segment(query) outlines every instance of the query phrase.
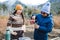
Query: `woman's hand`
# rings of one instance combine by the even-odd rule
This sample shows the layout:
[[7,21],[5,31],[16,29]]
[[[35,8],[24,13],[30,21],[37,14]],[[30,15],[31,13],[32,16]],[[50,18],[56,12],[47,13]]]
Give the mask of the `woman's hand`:
[[17,32],[12,32],[12,35],[17,35]]
[[37,29],[39,28],[39,25],[35,24],[34,23],[34,28]]

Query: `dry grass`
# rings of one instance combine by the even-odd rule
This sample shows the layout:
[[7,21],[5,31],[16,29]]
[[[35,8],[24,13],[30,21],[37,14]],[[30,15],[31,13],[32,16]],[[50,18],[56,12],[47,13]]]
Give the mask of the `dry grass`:
[[8,17],[6,16],[0,16],[0,32],[4,33],[8,20]]
[[54,26],[55,28],[59,28],[60,30],[60,16],[55,16],[53,17],[54,19],[54,24],[55,22]]
[[[0,16],[0,31],[5,31],[5,30],[8,20],[9,17],[7,16]],[[60,28],[60,16],[56,16],[52,17],[54,18],[54,23],[55,23],[54,27],[56,28]],[[27,19],[25,19],[25,24],[28,26],[31,26],[30,23],[31,22]],[[30,27],[30,28],[31,28],[32,27]]]

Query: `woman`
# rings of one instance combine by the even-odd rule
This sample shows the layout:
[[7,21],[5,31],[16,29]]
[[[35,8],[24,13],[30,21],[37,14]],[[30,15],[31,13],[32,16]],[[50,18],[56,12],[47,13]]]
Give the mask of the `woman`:
[[41,10],[41,14],[37,14],[35,17],[35,25],[34,36],[34,40],[48,40],[48,33],[52,31],[53,25],[53,20],[51,15],[50,14],[50,2],[47,2],[43,7]]
[[18,4],[17,6],[16,4],[16,8],[14,13],[13,14],[12,16],[11,14],[7,25],[9,27],[10,25],[11,36],[11,40],[14,39],[18,39],[19,37],[23,37],[24,29],[23,30],[24,21],[24,17],[22,11],[23,11],[23,7],[22,6]]

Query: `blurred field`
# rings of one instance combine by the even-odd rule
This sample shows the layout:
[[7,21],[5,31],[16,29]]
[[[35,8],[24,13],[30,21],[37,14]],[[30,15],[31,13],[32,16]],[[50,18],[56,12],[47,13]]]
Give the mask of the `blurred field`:
[[[9,17],[7,16],[0,16],[0,39],[4,37],[3,36],[5,32],[5,30],[7,26],[6,27],[8,20]],[[25,19],[26,29],[25,36],[28,37],[33,38],[33,33],[34,29],[33,24],[32,26],[29,22],[29,19]],[[54,19],[54,25],[55,23],[54,28],[56,28],[60,29],[60,16],[55,16],[53,17]]]

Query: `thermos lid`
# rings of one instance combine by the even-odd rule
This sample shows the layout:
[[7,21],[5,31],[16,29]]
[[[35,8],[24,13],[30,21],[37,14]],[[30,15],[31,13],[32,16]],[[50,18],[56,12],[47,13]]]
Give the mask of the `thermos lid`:
[[7,27],[6,31],[9,31],[11,27],[9,27],[11,26]]

